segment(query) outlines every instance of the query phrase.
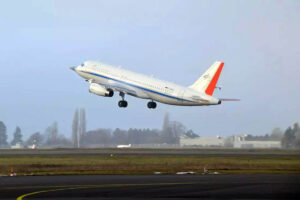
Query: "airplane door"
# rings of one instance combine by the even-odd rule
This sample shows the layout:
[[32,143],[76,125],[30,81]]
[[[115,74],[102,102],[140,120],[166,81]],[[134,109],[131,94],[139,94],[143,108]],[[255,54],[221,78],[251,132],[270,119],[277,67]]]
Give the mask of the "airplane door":
[[174,95],[174,90],[172,88],[166,87],[164,89],[164,93],[168,95]]

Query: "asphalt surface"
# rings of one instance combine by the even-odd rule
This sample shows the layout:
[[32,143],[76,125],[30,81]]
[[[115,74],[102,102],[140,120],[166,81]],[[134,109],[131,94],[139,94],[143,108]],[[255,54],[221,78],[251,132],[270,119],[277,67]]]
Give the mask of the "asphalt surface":
[[300,199],[300,175],[289,175],[276,174],[272,175],[97,175],[43,176],[0,177],[0,199],[62,199],[66,200],[71,199],[83,200],[92,199],[166,199]]

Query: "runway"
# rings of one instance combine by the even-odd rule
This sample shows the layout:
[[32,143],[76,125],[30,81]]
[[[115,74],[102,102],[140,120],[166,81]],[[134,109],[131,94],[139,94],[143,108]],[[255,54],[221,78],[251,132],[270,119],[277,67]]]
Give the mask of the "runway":
[[20,200],[25,199],[75,199],[79,200],[96,199],[189,199],[285,199],[299,199],[300,191],[300,175],[273,175],[268,175],[95,175],[45,176],[31,176],[9,177],[0,177],[0,199],[16,199]]

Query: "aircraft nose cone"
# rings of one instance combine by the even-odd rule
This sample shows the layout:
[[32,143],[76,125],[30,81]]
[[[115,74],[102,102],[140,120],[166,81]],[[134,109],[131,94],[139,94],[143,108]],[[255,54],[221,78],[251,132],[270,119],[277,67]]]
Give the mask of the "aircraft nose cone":
[[76,71],[76,67],[74,66],[69,68],[72,69],[70,70]]

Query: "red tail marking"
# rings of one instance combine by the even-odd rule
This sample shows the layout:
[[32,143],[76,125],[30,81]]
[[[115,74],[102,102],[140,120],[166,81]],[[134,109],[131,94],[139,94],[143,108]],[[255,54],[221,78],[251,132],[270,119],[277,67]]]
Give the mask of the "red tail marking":
[[208,86],[205,92],[208,95],[212,96],[216,86],[218,80],[224,65],[224,63],[222,62],[219,67],[211,81]]

